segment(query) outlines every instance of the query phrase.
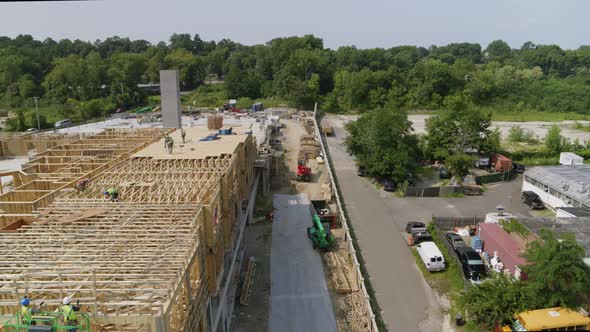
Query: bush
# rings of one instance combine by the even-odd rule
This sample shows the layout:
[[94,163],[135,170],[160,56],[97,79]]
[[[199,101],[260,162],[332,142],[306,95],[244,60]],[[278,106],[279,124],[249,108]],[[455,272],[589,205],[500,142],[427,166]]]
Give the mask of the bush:
[[531,130],[524,129],[520,126],[516,125],[511,127],[509,131],[508,137],[508,141],[512,143],[528,143],[535,144],[539,142],[538,138],[535,135]]

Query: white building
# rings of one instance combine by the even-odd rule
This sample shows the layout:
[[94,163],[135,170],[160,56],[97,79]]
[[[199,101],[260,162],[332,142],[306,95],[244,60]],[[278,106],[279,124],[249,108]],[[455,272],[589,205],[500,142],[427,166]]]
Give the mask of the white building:
[[560,207],[585,207],[590,208],[590,165],[572,165],[570,166],[544,166],[531,168],[524,173],[522,191],[532,191],[536,193],[546,205],[552,209]]

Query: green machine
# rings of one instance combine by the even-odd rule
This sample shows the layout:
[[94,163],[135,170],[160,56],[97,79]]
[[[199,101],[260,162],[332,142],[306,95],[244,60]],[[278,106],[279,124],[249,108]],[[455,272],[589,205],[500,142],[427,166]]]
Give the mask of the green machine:
[[38,312],[33,315],[30,322],[25,321],[20,313],[13,315],[9,320],[4,323],[2,331],[13,332],[66,332],[71,330],[75,330],[78,332],[91,332],[89,315],[87,314],[76,312],[77,320],[76,325],[64,325],[61,312]]
[[319,216],[314,213],[312,218],[313,226],[307,228],[308,237],[312,240],[312,244],[314,249],[324,250],[328,251],[333,247],[335,240],[335,236],[330,232],[330,228],[328,224],[322,224]]

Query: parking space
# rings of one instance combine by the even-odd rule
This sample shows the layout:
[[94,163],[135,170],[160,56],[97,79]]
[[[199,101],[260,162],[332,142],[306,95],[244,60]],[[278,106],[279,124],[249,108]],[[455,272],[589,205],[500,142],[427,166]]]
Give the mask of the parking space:
[[492,184],[488,184],[484,193],[480,196],[468,196],[455,198],[447,197],[425,197],[421,198],[411,197],[398,197],[391,193],[381,192],[382,197],[388,206],[396,212],[392,222],[396,223],[398,227],[403,228],[408,220],[429,221],[433,215],[455,217],[470,217],[475,215],[484,217],[486,213],[492,212],[496,211],[496,206],[501,205],[510,213],[516,215],[530,216],[530,208],[521,202],[522,175],[519,175],[511,181]]

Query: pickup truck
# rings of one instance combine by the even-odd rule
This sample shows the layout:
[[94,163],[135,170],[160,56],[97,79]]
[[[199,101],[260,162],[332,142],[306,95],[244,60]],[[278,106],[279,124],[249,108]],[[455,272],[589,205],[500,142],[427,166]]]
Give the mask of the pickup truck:
[[405,231],[410,234],[419,233],[425,233],[427,230],[426,225],[422,222],[415,221],[411,221],[406,224]]

